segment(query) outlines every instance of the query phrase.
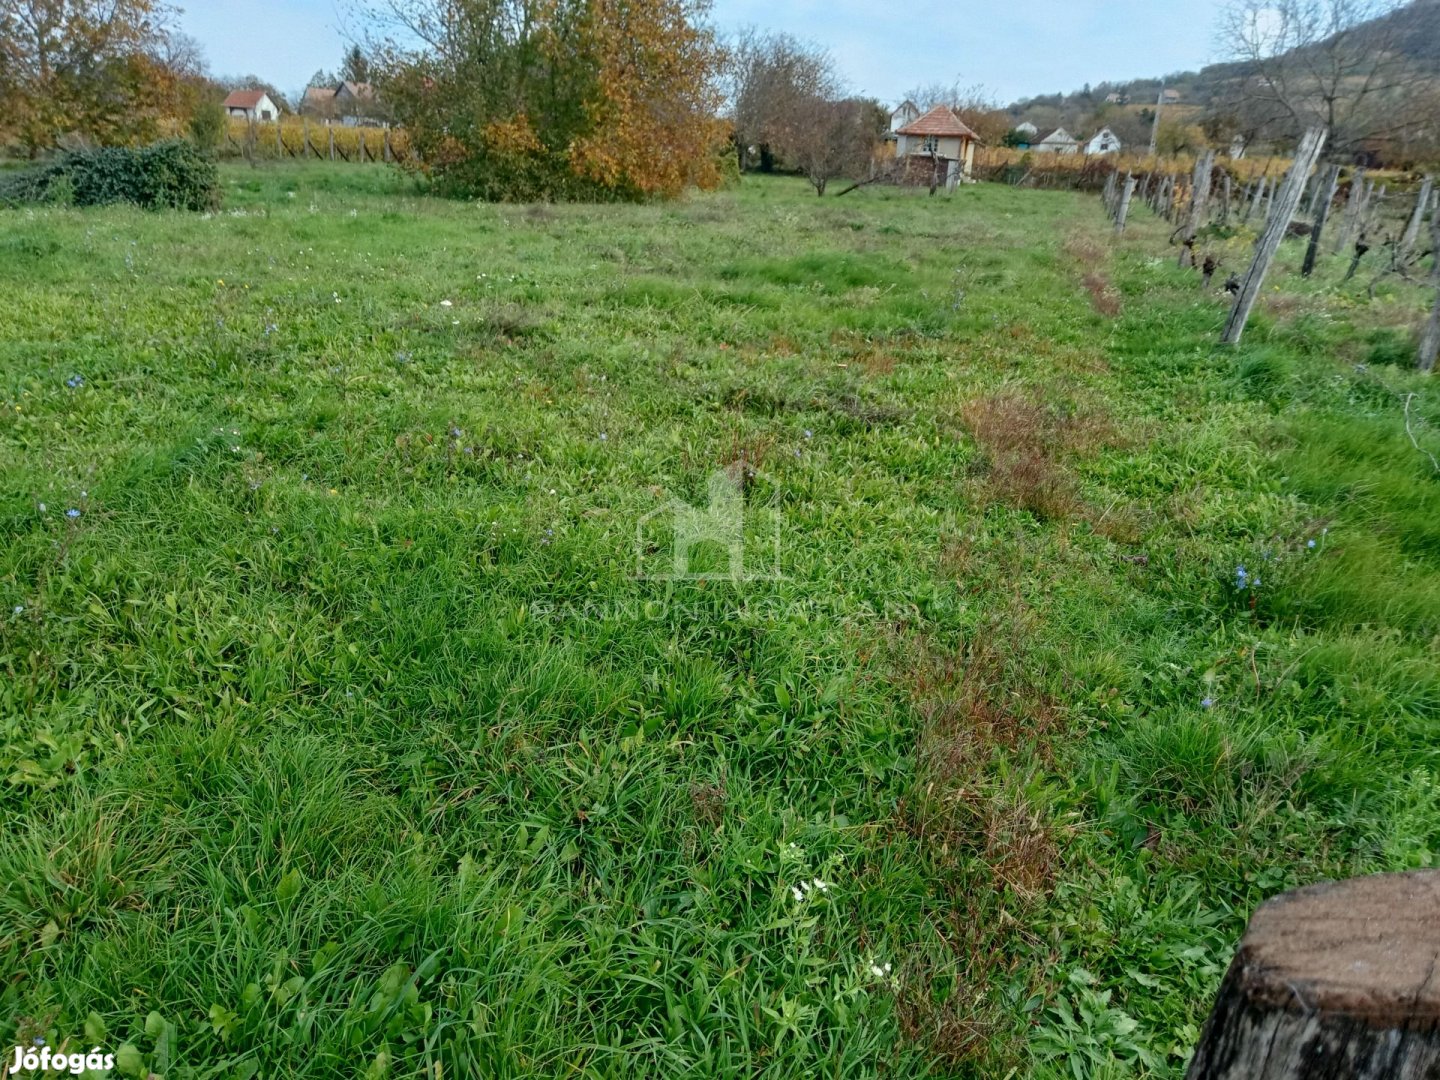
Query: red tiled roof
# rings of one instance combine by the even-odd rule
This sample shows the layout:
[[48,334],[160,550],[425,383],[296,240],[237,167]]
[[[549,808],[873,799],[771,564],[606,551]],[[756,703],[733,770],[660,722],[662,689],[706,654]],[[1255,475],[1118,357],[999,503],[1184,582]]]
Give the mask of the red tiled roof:
[[958,136],[978,139],[976,133],[960,120],[951,109],[943,105],[937,105],[914,121],[897,129],[897,134],[921,136]]
[[254,109],[265,95],[265,90],[237,90],[231,92],[222,103],[224,108],[239,108]]

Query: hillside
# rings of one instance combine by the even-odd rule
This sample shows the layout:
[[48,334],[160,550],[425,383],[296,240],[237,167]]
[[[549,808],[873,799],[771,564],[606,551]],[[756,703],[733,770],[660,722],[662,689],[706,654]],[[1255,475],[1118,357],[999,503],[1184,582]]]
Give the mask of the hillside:
[[[1088,84],[1076,92],[1041,95],[1016,101],[1006,108],[1016,123],[1027,121],[1044,130],[1063,125],[1074,135],[1088,134],[1103,125],[1110,125],[1127,145],[1148,139],[1155,105],[1162,89],[1171,92],[1164,119],[1179,124],[1205,123],[1217,134],[1245,126],[1237,118],[1251,93],[1246,81],[1257,69],[1247,62],[1221,62],[1193,71],[1174,72],[1157,78]],[[1440,85],[1440,0],[1418,0],[1367,24],[1350,35],[1348,51],[1354,55],[1380,47],[1395,58],[1397,70],[1410,77],[1433,77]],[[1337,39],[1331,38],[1284,54],[1281,60],[1322,68],[1333,59],[1323,54]],[[1364,78],[1357,70],[1354,81]]]

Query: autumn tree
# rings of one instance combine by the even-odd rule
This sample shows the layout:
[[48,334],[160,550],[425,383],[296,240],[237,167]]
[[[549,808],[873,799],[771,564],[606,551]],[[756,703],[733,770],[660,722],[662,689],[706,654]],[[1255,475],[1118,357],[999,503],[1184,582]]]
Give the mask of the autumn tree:
[[161,119],[174,110],[177,79],[183,75],[167,66],[167,47],[182,40],[169,37],[167,20],[171,12],[155,0],[0,0],[0,112],[24,148],[33,156],[70,132],[100,143],[131,142],[154,137]]
[[675,195],[689,184],[712,186],[719,182],[718,151],[723,142],[717,78],[723,51],[702,21],[707,9],[701,0],[385,0],[367,13],[372,30],[371,79],[409,133],[423,164],[445,190],[488,198],[634,198]]

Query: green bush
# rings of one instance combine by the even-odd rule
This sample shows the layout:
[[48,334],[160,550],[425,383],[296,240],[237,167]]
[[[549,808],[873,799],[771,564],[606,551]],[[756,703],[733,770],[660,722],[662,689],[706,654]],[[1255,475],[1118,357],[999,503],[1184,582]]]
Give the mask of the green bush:
[[127,202],[148,209],[210,210],[219,206],[220,192],[215,160],[184,140],[170,140],[139,148],[110,147],[66,153],[43,166],[0,180],[0,204],[42,203],[46,202],[90,206]]
[[218,148],[225,134],[227,119],[223,107],[217,102],[201,103],[190,120],[188,126],[191,139],[195,146],[205,151],[213,151]]

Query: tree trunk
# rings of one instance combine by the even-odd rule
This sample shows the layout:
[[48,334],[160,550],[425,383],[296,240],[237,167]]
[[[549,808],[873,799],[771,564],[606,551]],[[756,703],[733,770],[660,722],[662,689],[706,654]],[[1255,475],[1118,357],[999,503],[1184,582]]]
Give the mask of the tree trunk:
[[1187,1073],[1187,1080],[1429,1080],[1440,1074],[1440,871],[1423,870],[1320,883],[1277,896],[1256,909],[1224,980]]
[[1295,159],[1277,196],[1272,200],[1271,209],[1265,228],[1257,241],[1255,255],[1245,276],[1222,335],[1222,343],[1237,344],[1240,340],[1252,309],[1259,295],[1266,274],[1298,205],[1310,172],[1318,158],[1325,141],[1325,129],[1317,127],[1307,131],[1297,149]]

